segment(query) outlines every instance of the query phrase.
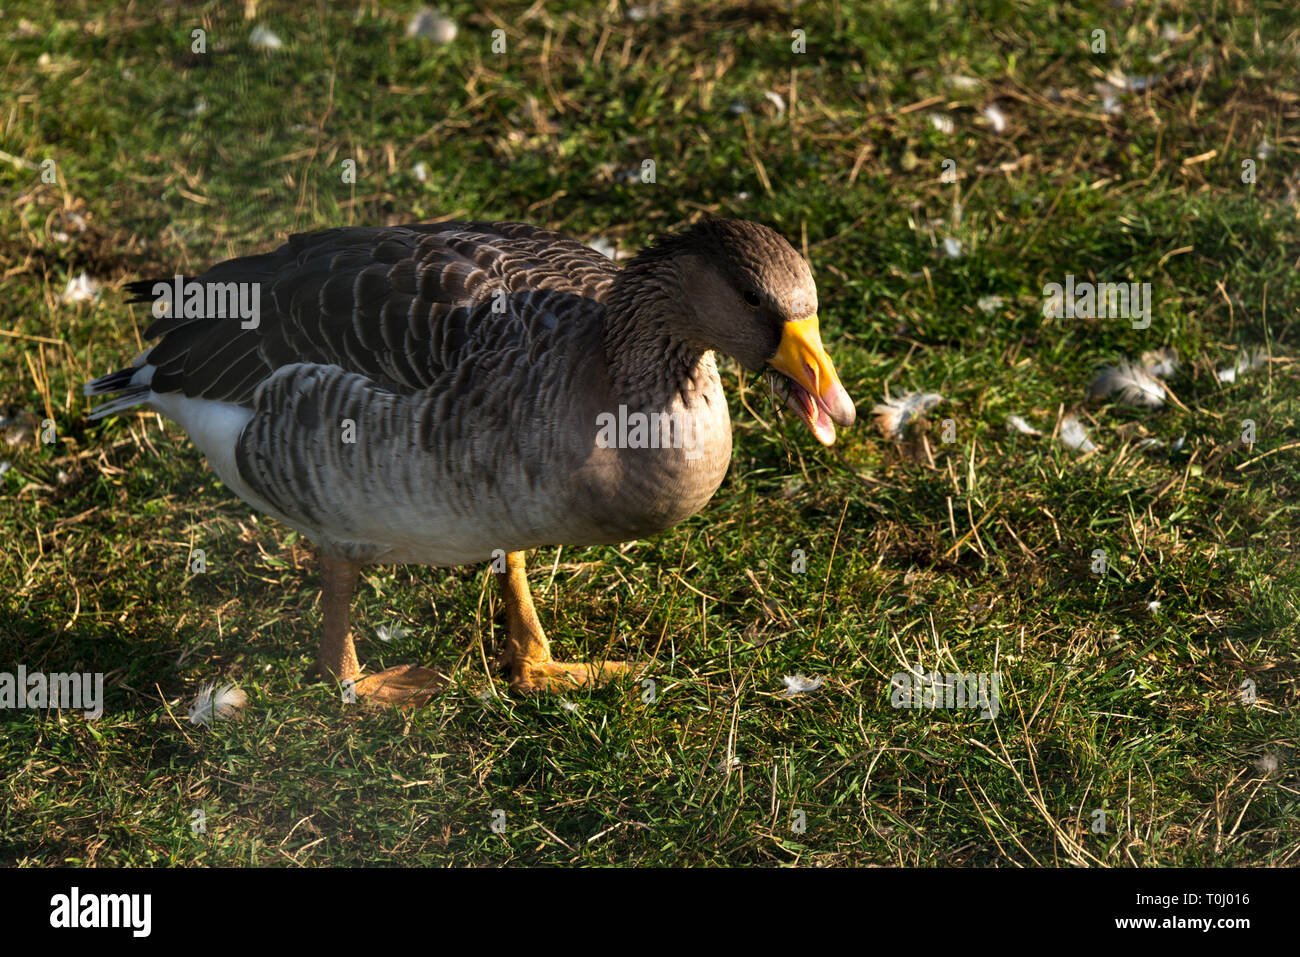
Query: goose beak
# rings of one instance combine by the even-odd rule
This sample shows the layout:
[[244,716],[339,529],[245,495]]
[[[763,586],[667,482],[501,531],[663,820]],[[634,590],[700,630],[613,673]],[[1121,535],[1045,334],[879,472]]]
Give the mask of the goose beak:
[[843,387],[821,342],[816,315],[807,319],[785,322],[777,352],[769,361],[770,366],[787,379],[783,392],[787,403],[804,421],[822,444],[829,446],[836,440],[835,423],[845,428],[854,424],[856,412],[852,401]]

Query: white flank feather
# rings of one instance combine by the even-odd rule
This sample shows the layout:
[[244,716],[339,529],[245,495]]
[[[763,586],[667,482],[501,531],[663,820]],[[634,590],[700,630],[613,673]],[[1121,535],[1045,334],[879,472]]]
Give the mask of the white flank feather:
[[202,687],[189,710],[189,718],[192,723],[211,726],[215,720],[227,719],[233,716],[235,711],[245,706],[247,701],[246,693],[232,684],[226,684],[217,689],[212,681]]
[[1099,398],[1117,392],[1120,401],[1133,405],[1153,409],[1163,406],[1167,393],[1163,384],[1142,368],[1127,361],[1121,361],[1118,365],[1104,368],[1093,381],[1089,393],[1091,398]]
[[911,392],[895,398],[887,398],[872,409],[878,426],[885,435],[897,440],[902,439],[909,423],[944,401],[940,394]]
[[1007,126],[1007,121],[1005,115],[996,106],[990,105],[985,108],[982,112],[983,117],[988,121],[994,132],[1000,134],[1004,132]]
[[800,673],[792,676],[788,675],[782,677],[782,681],[785,686],[784,697],[792,697],[814,691],[820,688],[824,682],[824,677],[808,678]]
[[1061,442],[1068,448],[1085,452],[1095,451],[1098,447],[1090,440],[1084,427],[1073,414],[1063,418],[1060,424],[1059,437]]

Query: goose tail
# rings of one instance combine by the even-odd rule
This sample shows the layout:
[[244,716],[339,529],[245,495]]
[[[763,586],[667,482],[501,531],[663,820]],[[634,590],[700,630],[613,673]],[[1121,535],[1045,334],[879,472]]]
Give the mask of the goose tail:
[[152,394],[151,384],[154,367],[145,363],[146,353],[136,359],[131,367],[119,370],[97,378],[85,384],[82,391],[88,397],[109,396],[110,400],[95,408],[89,415],[90,421],[96,421],[147,402]]

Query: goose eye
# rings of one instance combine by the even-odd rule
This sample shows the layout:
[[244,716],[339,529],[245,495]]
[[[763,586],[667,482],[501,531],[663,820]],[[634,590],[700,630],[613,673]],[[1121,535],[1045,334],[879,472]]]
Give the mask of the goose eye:
[[761,302],[757,293],[752,290],[747,290],[743,293],[743,297],[746,304],[753,308],[758,308]]

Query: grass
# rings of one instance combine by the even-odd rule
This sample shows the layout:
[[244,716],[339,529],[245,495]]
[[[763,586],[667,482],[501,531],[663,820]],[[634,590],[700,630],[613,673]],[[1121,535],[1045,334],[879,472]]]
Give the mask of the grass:
[[[0,861],[24,866],[457,864],[1258,866],[1297,863],[1300,780],[1297,763],[1300,379],[1296,356],[1299,26],[1287,2],[973,3],[682,4],[668,0],[638,21],[585,3],[450,5],[461,32],[447,47],[403,35],[414,6],[257,4],[257,19],[285,39],[279,52],[253,50],[240,5],[145,8],[15,2],[0,20],[0,270],[0,405],[10,442],[0,483],[0,668],[106,673],[105,715],[0,710]],[[81,384],[135,356],[147,315],[124,302],[123,284],[277,246],[287,233],[327,226],[473,217],[523,219],[629,248],[704,211],[766,221],[806,251],[818,278],[824,336],[864,420],[827,451],[773,407],[761,382],[725,363],[736,439],[731,471],[709,507],[667,535],[619,547],[538,551],[531,558],[533,590],[559,656],[654,655],[653,686],[515,699],[487,666],[505,619],[484,569],[369,568],[354,610],[362,661],[378,667],[416,660],[454,670],[455,687],[416,714],[343,705],[336,688],[302,680],[321,624],[311,546],[226,492],[178,427],[147,413],[88,424]],[[1163,345],[1180,351],[1174,403],[1156,412],[1084,402],[1096,366]],[[1152,323],[1043,317],[1043,286],[1065,277],[1152,284]],[[891,708],[891,675],[913,669],[1000,674],[1001,713]],[[905,443],[885,439],[865,413],[888,392],[937,391],[946,400]],[[199,685],[234,680],[250,697],[242,718],[197,728],[184,715]],[[1087,455],[1064,448],[1051,433],[1072,410],[1101,448]],[[104,285],[95,302],[62,303],[66,283],[84,271]],[[1273,360],[1227,384],[1214,373],[1257,347]],[[1105,76],[1159,78],[1106,107]],[[826,679],[819,690],[787,699],[781,678],[798,673]],[[1047,434],[1015,435],[1003,423],[1014,412]],[[1008,122],[998,133],[981,111],[994,103]],[[187,571],[195,548],[207,553],[207,574]],[[628,176],[650,158],[656,183]]]

